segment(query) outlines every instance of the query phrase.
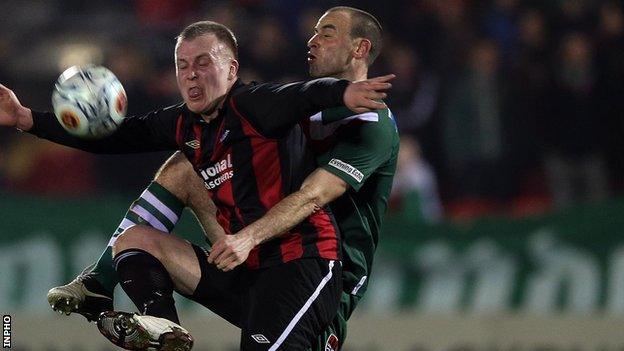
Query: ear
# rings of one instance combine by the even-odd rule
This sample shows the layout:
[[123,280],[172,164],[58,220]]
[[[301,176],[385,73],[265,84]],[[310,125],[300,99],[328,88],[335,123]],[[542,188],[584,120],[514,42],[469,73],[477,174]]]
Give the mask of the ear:
[[359,41],[357,45],[353,54],[355,58],[360,59],[362,59],[368,56],[372,47],[372,44],[370,40],[363,38],[359,38],[355,40]]
[[238,74],[239,64],[237,60],[233,59],[232,59],[230,63],[229,71],[228,76],[228,80],[234,80],[237,78]]

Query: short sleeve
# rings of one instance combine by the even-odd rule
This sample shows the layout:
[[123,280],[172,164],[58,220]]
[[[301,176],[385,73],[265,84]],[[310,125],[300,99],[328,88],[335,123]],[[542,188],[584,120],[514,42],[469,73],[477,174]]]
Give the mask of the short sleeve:
[[370,121],[354,120],[347,124],[342,126],[337,132],[336,138],[337,142],[329,151],[318,157],[319,166],[342,179],[354,189],[358,191],[367,179],[381,166],[386,163],[395,150],[397,137],[395,128],[389,128],[387,124],[381,121]]

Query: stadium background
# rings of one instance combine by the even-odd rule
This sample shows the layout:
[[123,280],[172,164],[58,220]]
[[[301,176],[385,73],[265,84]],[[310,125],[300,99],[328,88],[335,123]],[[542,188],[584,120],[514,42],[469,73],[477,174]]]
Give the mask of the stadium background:
[[[522,1],[518,0],[310,1],[243,0],[231,1],[39,1],[3,1],[0,13],[0,82],[13,89],[23,103],[36,109],[49,109],[52,84],[62,70],[72,64],[95,62],[113,69],[128,92],[130,115],[178,101],[173,68],[173,38],[188,22],[211,18],[232,27],[240,41],[242,79],[288,81],[306,78],[305,45],[316,19],[327,7],[352,4],[376,14],[384,26],[386,46],[371,72],[398,74],[388,103],[397,117],[403,141],[397,184],[369,291],[352,322],[347,350],[552,349],[607,350],[624,348],[624,235],[624,162],[623,158],[624,86],[624,17],[621,2],[582,0]],[[112,347],[78,316],[64,318],[52,313],[44,300],[49,287],[68,281],[99,253],[127,205],[142,189],[167,154],[96,156],[60,147],[11,130],[0,129],[0,312],[11,315],[13,350],[108,350]],[[198,350],[236,350],[236,331],[212,315],[181,300],[182,319],[198,339]],[[202,240],[188,213],[178,231],[193,241]],[[122,308],[132,308],[126,299],[119,299]]]

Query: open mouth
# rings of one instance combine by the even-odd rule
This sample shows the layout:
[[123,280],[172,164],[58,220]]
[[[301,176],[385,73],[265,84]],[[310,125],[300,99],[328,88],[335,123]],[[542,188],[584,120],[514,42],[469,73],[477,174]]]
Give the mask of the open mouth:
[[190,100],[196,100],[202,97],[202,90],[198,87],[192,87],[188,89],[188,96]]

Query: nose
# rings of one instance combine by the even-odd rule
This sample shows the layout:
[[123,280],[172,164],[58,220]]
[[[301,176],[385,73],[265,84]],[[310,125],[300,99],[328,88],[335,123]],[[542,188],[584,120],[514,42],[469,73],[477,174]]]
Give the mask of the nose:
[[307,46],[310,48],[316,48],[318,47],[318,43],[316,39],[317,39],[318,35],[319,34],[314,34],[308,41]]
[[190,80],[195,80],[197,78],[197,74],[196,74],[195,70],[191,70],[189,73],[188,78]]

